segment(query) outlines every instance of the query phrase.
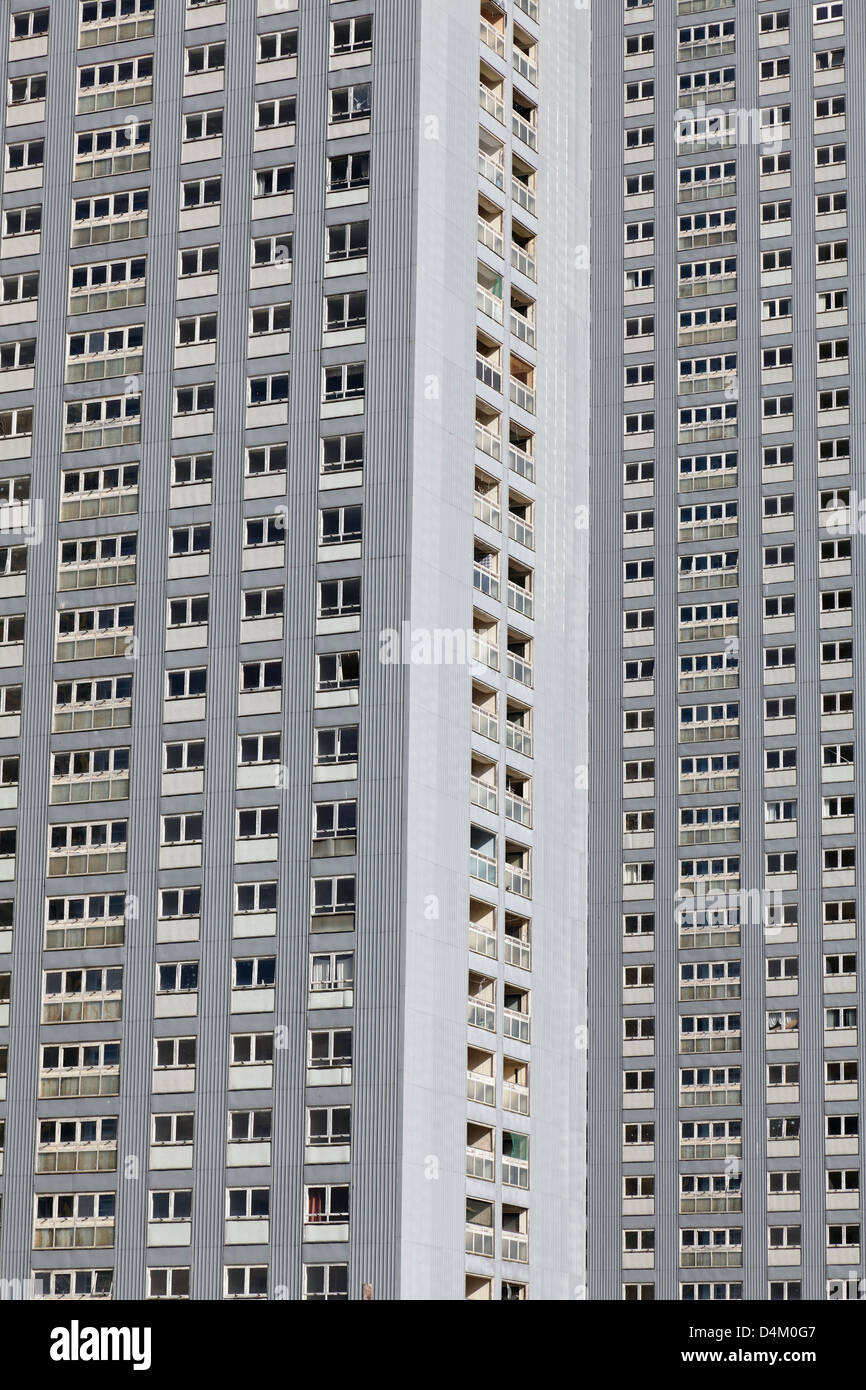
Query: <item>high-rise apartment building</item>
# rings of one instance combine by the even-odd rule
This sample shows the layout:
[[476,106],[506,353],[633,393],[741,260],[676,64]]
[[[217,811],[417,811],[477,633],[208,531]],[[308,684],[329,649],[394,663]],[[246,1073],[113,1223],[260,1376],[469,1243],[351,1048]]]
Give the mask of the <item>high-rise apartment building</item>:
[[0,1278],[33,1282],[34,1298],[567,1299],[584,1290],[585,1105],[586,530],[589,393],[589,10],[546,0],[7,0],[0,7],[2,174],[0,242]]
[[611,0],[593,6],[593,331],[590,886],[589,1297],[607,1299],[778,1300],[845,1296],[862,1276],[861,1058],[864,819],[855,716],[866,656],[854,620],[866,607],[862,443],[864,405],[848,372],[863,348],[864,305],[854,229],[866,222],[863,179],[866,108],[856,81],[866,49],[866,13],[854,0],[781,4],[774,0]]

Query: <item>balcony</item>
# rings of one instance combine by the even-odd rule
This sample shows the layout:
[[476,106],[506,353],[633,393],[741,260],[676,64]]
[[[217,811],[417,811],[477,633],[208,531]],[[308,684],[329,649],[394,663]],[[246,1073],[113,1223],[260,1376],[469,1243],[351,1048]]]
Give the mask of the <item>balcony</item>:
[[511,253],[511,261],[512,267],[533,281],[537,281],[537,263],[536,258],[515,242],[512,242]]
[[499,738],[499,722],[498,717],[495,713],[491,713],[477,705],[473,704],[471,721],[472,731],[498,744]]
[[[499,257],[504,257],[504,238],[502,232],[495,227],[492,223],[479,216],[477,221],[478,231],[478,241]],[[501,316],[498,322],[502,322]]]
[[503,957],[506,964],[520,969],[531,970],[531,948],[529,943],[516,936],[509,935],[507,926],[504,941],[504,952]]
[[536,394],[535,390],[513,375],[510,379],[509,394],[511,402],[528,413],[536,414]]
[[529,1088],[525,1085],[506,1080],[503,1084],[503,1109],[518,1115],[529,1116]]
[[491,357],[486,357],[480,353],[476,353],[476,376],[479,381],[497,394],[502,393],[502,372]]
[[497,873],[497,865],[495,859],[476,850],[470,850],[470,872],[471,876],[492,886],[496,886],[498,880]]
[[519,476],[531,482],[535,482],[535,471],[534,458],[532,454],[514,442],[510,442],[508,448],[508,460],[509,468]]
[[475,432],[475,442],[477,448],[497,461],[501,463],[501,437],[480,421],[476,421]]
[[480,23],[480,39],[497,57],[504,58],[506,50],[504,35],[498,31],[481,16]]
[[480,106],[499,123],[505,125],[505,108],[504,103],[496,91],[482,82],[479,86],[479,98]]
[[467,1254],[493,1258],[494,1252],[494,1236],[492,1228],[480,1226],[467,1222],[465,1230],[465,1246]]
[[533,663],[518,653],[509,651],[507,655],[506,668],[507,677],[525,685],[531,687],[533,682]]
[[476,305],[478,310],[499,324],[504,324],[504,305],[500,290],[499,295],[495,294],[479,283],[476,292]]
[[492,814],[497,814],[498,808],[498,795],[497,788],[473,775],[470,780],[470,796],[472,804]]
[[512,192],[512,198],[525,212],[534,217],[537,213],[537,201],[536,194],[528,179],[526,181],[516,176],[512,176],[511,188]]
[[537,23],[539,18],[539,12],[537,0],[515,0],[515,8],[522,10],[530,19]]
[[483,151],[479,150],[478,159],[478,173],[493,184],[499,191],[504,191],[504,169],[501,164],[488,156]]
[[534,526],[529,522],[510,512],[508,516],[507,532],[510,539],[530,550],[534,549]]
[[531,804],[530,800],[511,792],[506,792],[505,799],[505,812],[507,818],[526,828],[531,828],[532,820]]
[[496,1027],[495,1012],[495,1005],[470,997],[467,1003],[467,1023],[471,1026],[489,1031],[495,1031]]
[[502,1156],[502,1184],[523,1189],[529,1189],[529,1165],[528,1160],[511,1157]]
[[[476,633],[473,636],[473,660],[477,663],[482,664],[494,671],[500,671],[500,652],[498,646],[489,642],[483,637]],[[495,882],[495,876],[492,881]]]
[[529,1044],[530,1039],[530,1020],[528,1015],[512,1009],[504,1008],[503,1013],[503,1034],[507,1038]]
[[495,1157],[491,1151],[467,1146],[466,1153],[466,1173],[467,1177],[483,1181],[495,1181]]
[[473,582],[475,590],[492,601],[499,601],[500,595],[500,582],[497,576],[479,564],[475,564],[473,570]]
[[512,113],[512,131],[514,136],[519,139],[531,150],[537,151],[537,131],[533,121],[527,119],[515,109]]
[[497,959],[497,940],[496,933],[481,923],[470,922],[469,931],[469,949],[475,953],[490,959]]
[[508,749],[528,758],[533,758],[533,744],[532,735],[523,724],[510,720],[506,720],[506,745]]
[[503,1229],[502,1238],[502,1260],[524,1263],[528,1262],[528,1236],[524,1234],[508,1232]]
[[533,595],[525,588],[513,582],[509,581],[507,589],[508,608],[528,620],[532,620],[534,615],[534,606]]
[[493,1077],[469,1069],[467,1073],[467,1099],[474,1102],[491,1106],[495,1105],[495,1082]]
[[525,48],[518,46],[517,35],[515,35],[515,45],[513,49],[512,61],[515,71],[528,82],[532,85],[538,87],[538,71],[537,64],[534,58],[536,46],[532,44]]
[[475,492],[473,508],[475,519],[496,530],[501,530],[501,510],[497,500],[498,490],[492,487],[488,493]]
[[530,348],[534,349],[536,345],[536,333],[534,319],[534,306],[528,301],[519,301],[515,304],[514,295],[512,295],[512,303],[510,311],[510,331],[520,341]]

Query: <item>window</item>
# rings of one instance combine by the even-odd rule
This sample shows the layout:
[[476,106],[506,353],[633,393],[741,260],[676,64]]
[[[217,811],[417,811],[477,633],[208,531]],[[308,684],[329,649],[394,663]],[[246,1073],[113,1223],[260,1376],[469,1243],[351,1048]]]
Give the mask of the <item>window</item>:
[[261,169],[254,169],[253,174],[253,195],[255,199],[283,196],[294,193],[294,187],[295,165],[290,165]]
[[256,989],[273,987],[275,983],[276,971],[276,961],[274,957],[268,957],[257,959],[235,959],[232,963],[233,974],[232,981],[232,988],[240,990],[245,989]]
[[308,1301],[348,1301],[348,1267],[344,1265],[323,1265],[305,1264],[304,1269],[304,1299]]
[[219,245],[182,249],[179,253],[179,275],[183,278],[201,275],[216,274],[219,269]]
[[200,844],[202,840],[203,828],[203,817],[201,813],[191,812],[180,815],[162,816],[162,845]]
[[349,1219],[349,1186],[341,1184],[308,1187],[305,1214],[305,1224],[346,1224]]
[[368,82],[343,88],[332,89],[329,94],[330,98],[329,120],[332,124],[343,123],[369,118],[371,111],[371,87]]
[[221,108],[208,111],[192,113],[184,116],[183,137],[185,142],[196,141],[221,137],[223,133],[224,121],[224,114]]
[[226,1298],[266,1298],[268,1293],[268,1270],[266,1266],[226,1266],[224,1288]]
[[198,74],[223,69],[225,65],[225,43],[212,43],[205,45],[190,47],[185,50],[185,71],[189,74]]
[[322,440],[322,451],[321,472],[326,473],[336,473],[362,469],[364,461],[364,436],[361,434],[331,436]]
[[206,179],[192,180],[182,184],[181,195],[181,206],[184,210],[219,205],[221,198],[221,180],[219,176]]
[[336,193],[368,188],[370,183],[370,155],[368,150],[344,155],[336,155],[328,157],[327,172],[327,192]]
[[296,98],[292,96],[287,98],[263,100],[256,103],[255,130],[272,130],[280,128],[288,129],[294,126],[296,119]]
[[251,884],[237,884],[235,890],[235,909],[237,913],[266,912],[275,912],[277,905],[277,883],[258,882]]
[[163,1268],[148,1268],[148,1289],[147,1298],[152,1299],[181,1298],[190,1298],[190,1270],[188,1266],[172,1266]]
[[3,214],[3,238],[8,238],[38,234],[41,230],[42,220],[42,210],[41,205],[6,210]]
[[180,668],[171,670],[166,673],[166,699],[194,698],[206,695],[207,687],[207,668]]
[[[82,114],[150,103],[152,99],[153,55],[142,55],[131,59],[78,67],[77,114]],[[112,42],[112,36],[107,35],[105,41]]]
[[150,1205],[149,1220],[155,1222],[166,1222],[187,1221],[191,1219],[192,1209],[192,1190],[163,1190],[150,1193]]
[[360,652],[320,653],[316,659],[316,691],[335,691],[357,689],[360,683]]
[[373,15],[359,16],[343,21],[332,22],[331,27],[330,52],[332,56],[351,54],[372,50],[372,35]]
[[281,32],[259,35],[257,62],[269,62],[296,58],[298,50],[298,39],[297,30],[287,30]]
[[312,912],[314,916],[324,916],[342,914],[355,914],[355,875],[339,876],[318,878],[312,881]]
[[358,757],[358,726],[343,726],[338,728],[320,729],[315,732],[315,744],[314,761],[317,766],[356,762]]
[[289,395],[289,374],[275,374],[261,377],[252,377],[248,379],[248,401],[251,406],[265,405],[287,400]]
[[288,450],[286,445],[273,444],[260,447],[247,449],[245,458],[247,476],[262,476],[272,473],[278,473],[287,471]]
[[282,617],[284,612],[284,591],[281,587],[262,590],[246,590],[243,594],[242,616],[244,620],[256,620],[266,618]]
[[256,238],[252,240],[252,267],[259,268],[281,266],[291,269],[293,250],[293,238],[291,233],[282,233],[275,235]]
[[44,141],[39,139],[7,145],[5,166],[7,171],[11,172],[40,167],[44,164]]
[[[174,395],[174,415],[179,416],[197,414],[203,414],[213,412],[215,404],[215,383],[202,383],[197,385],[176,388]],[[207,528],[189,528],[200,531]]]
[[278,660],[244,663],[241,668],[241,692],[251,692],[269,690],[278,690],[282,688],[282,661]]
[[131,191],[112,193],[96,197],[76,199],[74,205],[71,243],[72,247],[124,240],[148,236],[148,219],[149,193],[146,188]]
[[209,553],[211,542],[211,528],[209,524],[171,528],[169,552],[172,557]]

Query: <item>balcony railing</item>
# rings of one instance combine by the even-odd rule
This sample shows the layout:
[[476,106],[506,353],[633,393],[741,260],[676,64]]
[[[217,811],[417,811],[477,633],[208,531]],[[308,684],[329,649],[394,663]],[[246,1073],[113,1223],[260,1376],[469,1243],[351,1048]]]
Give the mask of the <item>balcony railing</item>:
[[504,941],[504,957],[505,963],[528,971],[531,967],[531,948],[529,943],[517,938],[506,934]]
[[481,17],[480,24],[480,36],[482,41],[499,57],[505,57],[505,40],[503,35],[496,30],[485,20]]
[[515,113],[512,113],[512,133],[531,149],[537,152],[537,133],[533,126]]
[[529,1188],[529,1167],[528,1160],[502,1157],[502,1184],[525,1189]]
[[490,89],[480,83],[479,90],[479,98],[481,107],[500,123],[505,124],[505,107],[503,101]]
[[517,1083],[505,1081],[503,1085],[503,1109],[526,1117],[529,1113],[529,1087]]
[[476,421],[475,430],[475,437],[476,447],[497,461],[501,461],[501,440],[499,435],[495,434],[487,427]]
[[526,898],[531,898],[531,876],[529,872],[510,866],[506,866],[505,873],[505,890]]
[[495,860],[476,851],[470,851],[470,874],[474,877],[493,886],[497,885],[497,865]]
[[515,378],[510,377],[509,394],[511,402],[531,415],[536,413],[536,391]]
[[508,597],[508,607],[513,611],[530,620],[533,618],[534,603],[532,594],[526,590],[513,583],[509,582],[507,591]]
[[499,395],[502,391],[502,371],[496,367],[492,360],[476,353],[476,378]]
[[507,655],[506,674],[509,678],[528,686],[532,686],[533,676],[533,667],[531,662],[510,653]]
[[479,150],[478,161],[478,173],[492,183],[500,190],[504,190],[504,168]]
[[495,1181],[495,1158],[491,1152],[467,1146],[466,1155],[466,1171],[467,1177],[485,1181]]
[[492,715],[477,706],[472,705],[472,729],[476,733],[495,742],[499,741],[499,721],[497,715]]
[[528,186],[516,177],[512,177],[512,199],[529,214],[534,217],[537,209],[537,201],[535,192]]
[[538,73],[537,64],[531,60],[528,56],[516,47],[513,51],[513,67],[523,78],[534,86],[538,85]]
[[470,997],[467,1006],[467,1021],[469,1025],[489,1031],[496,1031],[496,1014],[495,1005],[476,1000]]
[[531,482],[535,481],[535,466],[533,456],[529,453],[513,444],[508,445],[508,461],[510,469],[520,476]]
[[484,496],[477,493],[474,496],[474,515],[475,519],[492,528],[497,530],[501,529],[501,510],[498,504],[492,503]]
[[524,1263],[528,1262],[528,1236],[521,1234],[502,1232],[502,1260]]
[[537,0],[515,0],[515,7],[523,11],[531,19],[537,23],[539,16],[539,10]]
[[494,960],[497,955],[497,939],[495,933],[489,931],[474,924],[470,924],[469,931],[469,942],[470,950],[477,954]]
[[493,1257],[494,1249],[494,1236],[492,1228],[482,1227],[467,1223],[465,1238],[466,1254],[488,1257]]
[[498,806],[498,793],[496,787],[484,782],[480,778],[472,777],[470,787],[472,804],[493,814],[497,814]]
[[479,216],[477,220],[478,230],[478,241],[499,256],[504,256],[504,238],[502,233],[498,231],[489,223]]
[[473,569],[473,578],[474,588],[480,593],[494,601],[499,601],[500,595],[500,582],[497,576],[476,564]]
[[504,1036],[521,1042],[528,1043],[530,1038],[530,1021],[529,1016],[509,1009],[503,1009],[503,1032]]
[[502,299],[494,295],[479,285],[476,294],[476,303],[478,310],[500,324],[504,323],[504,305]]
[[476,663],[482,664],[495,671],[500,671],[500,655],[499,648],[476,634],[473,638],[473,658]]
[[523,827],[530,828],[532,823],[531,802],[526,799],[507,792],[505,798],[506,817]]
[[526,521],[509,514],[508,519],[508,537],[528,549],[534,549],[534,526]]
[[512,308],[510,316],[510,325],[512,334],[529,347],[534,348],[536,344],[536,333],[534,324],[525,316],[520,314]]
[[[495,1105],[495,1082],[493,1078],[484,1076],[468,1070],[467,1077],[467,1098],[477,1103],[489,1105]],[[517,1113],[528,1113],[528,1110]]]
[[533,757],[533,742],[531,733],[526,730],[521,726],[507,720],[506,725],[506,744],[509,749],[529,758]]
[[513,267],[533,281],[537,281],[537,263],[535,257],[531,256],[516,243],[512,243],[511,254],[511,262]]

